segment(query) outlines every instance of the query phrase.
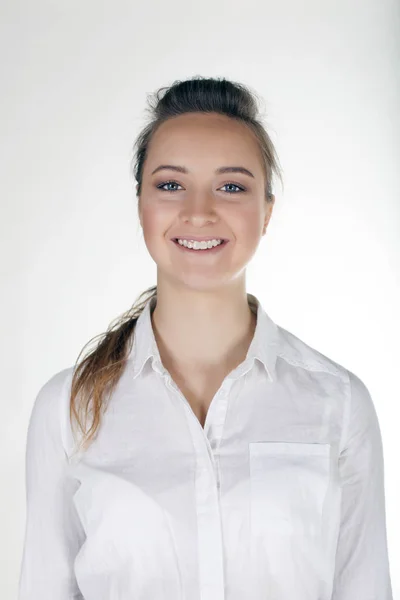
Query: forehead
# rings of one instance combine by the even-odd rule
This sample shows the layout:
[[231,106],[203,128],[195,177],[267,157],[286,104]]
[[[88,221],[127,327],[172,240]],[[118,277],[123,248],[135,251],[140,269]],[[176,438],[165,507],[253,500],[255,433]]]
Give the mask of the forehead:
[[148,159],[151,164],[166,157],[179,159],[182,163],[186,159],[208,157],[221,157],[224,161],[248,158],[248,160],[261,159],[258,142],[253,133],[245,124],[229,117],[213,113],[189,113],[169,119],[160,125],[154,134],[148,148]]

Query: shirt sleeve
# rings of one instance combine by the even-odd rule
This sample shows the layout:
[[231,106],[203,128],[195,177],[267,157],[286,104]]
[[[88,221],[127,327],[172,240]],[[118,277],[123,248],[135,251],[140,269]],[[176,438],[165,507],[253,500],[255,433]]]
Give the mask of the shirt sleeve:
[[349,371],[351,394],[344,431],[344,445],[339,458],[339,466],[342,489],[341,518],[337,549],[332,600],[393,600],[388,555],[386,525],[384,482],[384,465],[381,433],[375,408],[369,392],[364,383],[355,375]]
[[18,600],[70,600],[82,598],[74,576],[73,565],[76,555],[83,540],[84,533],[75,508],[72,502],[73,488],[73,481],[66,477],[68,458],[63,445],[61,430],[60,408],[65,390],[66,373],[62,371],[50,379],[40,390],[35,400],[29,422],[26,443],[25,465],[26,509],[25,535],[20,574]]

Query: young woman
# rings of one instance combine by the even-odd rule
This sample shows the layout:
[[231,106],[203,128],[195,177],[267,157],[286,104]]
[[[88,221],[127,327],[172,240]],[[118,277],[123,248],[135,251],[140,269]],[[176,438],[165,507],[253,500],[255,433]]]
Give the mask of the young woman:
[[238,82],[200,77],[177,83],[158,93],[151,120],[137,139],[134,172],[137,183],[138,213],[147,249],[157,265],[157,283],[114,326],[110,326],[94,349],[78,363],[54,375],[38,392],[29,423],[26,453],[27,520],[18,600],[363,600],[392,600],[387,549],[382,441],[376,412],[368,389],[357,376],[273,322],[256,296],[246,292],[246,267],[267,230],[275,200],[272,190],[273,176],[282,176],[274,148],[258,114],[255,95]]

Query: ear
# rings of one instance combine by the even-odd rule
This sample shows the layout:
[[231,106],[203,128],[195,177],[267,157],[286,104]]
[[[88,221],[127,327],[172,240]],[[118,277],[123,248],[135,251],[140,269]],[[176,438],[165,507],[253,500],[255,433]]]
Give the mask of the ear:
[[270,200],[267,205],[267,208],[264,220],[264,225],[262,233],[263,237],[266,233],[266,230],[271,217],[271,216],[275,201],[275,195],[271,194]]
[[138,201],[138,216],[140,224],[140,225],[143,229],[142,218],[142,214],[140,202],[140,198]]

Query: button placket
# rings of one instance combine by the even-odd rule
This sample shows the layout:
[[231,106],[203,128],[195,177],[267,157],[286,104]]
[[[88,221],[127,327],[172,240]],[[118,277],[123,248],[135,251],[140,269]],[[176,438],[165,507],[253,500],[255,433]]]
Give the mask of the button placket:
[[173,386],[170,377],[166,376],[167,387],[180,397],[186,412],[198,463],[195,488],[196,492],[196,506],[198,525],[198,539],[199,571],[201,594],[202,600],[216,600],[223,597],[225,584],[223,553],[223,545],[218,487],[216,483],[217,466],[209,440],[198,419],[178,387]]
[[222,432],[227,410],[227,400],[228,394],[233,384],[233,380],[226,379],[222,385],[217,395],[214,400],[213,410],[208,412],[209,420],[208,427],[204,432],[212,454],[215,479],[218,497],[220,496],[221,480],[219,446],[221,440]]

